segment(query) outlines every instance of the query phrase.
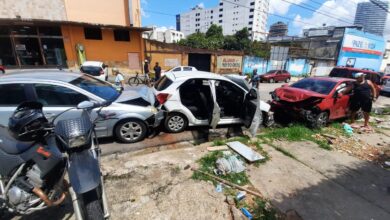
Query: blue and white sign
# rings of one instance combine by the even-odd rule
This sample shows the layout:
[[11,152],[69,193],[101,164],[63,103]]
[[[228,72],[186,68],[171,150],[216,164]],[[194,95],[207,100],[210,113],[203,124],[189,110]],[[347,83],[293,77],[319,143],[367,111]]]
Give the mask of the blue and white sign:
[[362,69],[363,68],[373,69],[375,71],[379,71],[381,64],[385,47],[385,41],[383,37],[361,31],[354,29],[346,28],[343,41],[340,51],[337,66],[344,66],[358,68]]

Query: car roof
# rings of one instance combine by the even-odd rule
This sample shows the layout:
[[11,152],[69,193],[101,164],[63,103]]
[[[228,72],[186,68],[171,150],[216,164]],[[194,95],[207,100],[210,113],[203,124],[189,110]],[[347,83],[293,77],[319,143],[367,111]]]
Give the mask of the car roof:
[[225,80],[232,81],[225,77],[214,73],[202,71],[190,71],[192,72],[184,71],[178,71],[176,72],[170,72],[166,74],[167,77],[174,80],[178,80],[197,79],[210,79]]
[[77,78],[81,77],[84,74],[78,73],[65,71],[55,70],[35,70],[31,71],[24,71],[11,73],[3,75],[0,75],[0,81],[7,80],[5,81],[22,80],[29,80],[33,81],[40,80],[47,80],[64,82],[68,82],[72,81]]
[[377,74],[379,73],[371,70],[363,69],[348,67],[342,67],[338,66],[333,68],[334,69],[344,69],[356,71],[360,72],[369,73]]
[[306,78],[304,79],[309,79],[320,80],[324,81],[337,82],[335,83],[346,81],[355,81],[355,79],[348,78],[334,77],[308,77],[310,78]]
[[103,63],[104,62],[98,61],[86,61],[81,65],[84,66],[96,66],[101,67]]

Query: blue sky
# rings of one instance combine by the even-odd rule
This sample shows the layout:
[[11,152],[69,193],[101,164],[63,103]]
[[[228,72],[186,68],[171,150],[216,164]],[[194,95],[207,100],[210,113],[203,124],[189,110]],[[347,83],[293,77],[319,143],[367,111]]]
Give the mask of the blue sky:
[[[357,2],[366,1],[368,0],[270,0],[270,13],[293,19],[291,20],[286,20],[269,14],[268,23],[268,27],[272,24],[278,21],[281,21],[289,23],[289,35],[299,35],[302,29],[307,27],[320,26],[324,23],[328,25],[352,25],[353,23]],[[200,4],[204,5],[204,7],[213,7],[218,5],[219,0],[141,0],[142,14],[142,26],[148,26],[155,25],[159,27],[175,27],[176,23],[174,15],[189,11],[191,7]],[[301,7],[312,8],[314,12]],[[390,37],[390,28],[387,28],[387,33]],[[300,7],[287,2],[292,2],[301,6]],[[169,15],[158,14],[154,12],[164,13]],[[390,20],[390,16],[388,16],[388,22]]]

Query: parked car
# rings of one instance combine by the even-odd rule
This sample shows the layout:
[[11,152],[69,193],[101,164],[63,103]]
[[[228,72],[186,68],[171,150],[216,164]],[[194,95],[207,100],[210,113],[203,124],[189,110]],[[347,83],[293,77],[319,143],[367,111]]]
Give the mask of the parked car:
[[256,110],[259,106],[264,113],[262,118],[265,125],[274,119],[267,113],[270,107],[267,103],[263,102],[256,103],[257,93],[256,89],[250,89],[246,81],[237,77],[226,77],[208,72],[196,71],[192,74],[188,74],[183,71],[181,72],[170,72],[165,75],[155,84],[154,89],[157,99],[164,109],[168,112],[164,122],[164,126],[168,132],[175,133],[181,132],[189,126],[207,126],[214,127],[224,125],[239,124],[243,124],[248,127],[250,126],[254,117]]
[[172,72],[187,71],[197,71],[197,69],[195,67],[191,66],[179,66],[172,68],[166,71],[165,70],[165,74],[167,72]]
[[1,65],[0,66],[0,71],[3,75],[5,72],[5,67]]
[[382,83],[383,85],[382,84],[381,94],[383,95],[390,96],[390,74],[386,74],[382,79]]
[[381,83],[382,85],[381,78],[380,74],[371,70],[365,69],[361,69],[346,67],[334,67],[331,72],[330,71],[329,77],[337,77],[354,79],[355,74],[359,72],[361,72],[365,74],[366,75],[365,78],[373,82],[377,91],[378,96],[381,89]]
[[108,81],[108,66],[103,63],[104,62],[96,61],[86,61],[81,65],[80,70],[83,74],[84,73],[91,75],[103,81]]
[[286,82],[286,83],[290,82],[291,78],[291,74],[288,71],[284,70],[271,70],[264,74],[260,75],[260,82],[267,82],[271,83],[278,82]]
[[348,86],[354,82],[354,79],[341,78],[319,77],[315,77],[313,78],[305,78],[295,83],[281,87],[271,93],[272,99],[271,104],[271,108],[275,115],[275,118],[286,117],[303,119],[311,125],[311,126],[316,128],[325,126],[330,120],[333,120],[346,117],[349,115],[349,110],[348,106],[350,98],[350,94],[343,95],[341,92]]
[[[115,118],[98,123],[96,129],[98,137],[106,137],[115,136],[120,142],[132,143],[142,140],[154,128],[158,126],[164,117],[163,112],[158,110],[154,107],[156,100],[151,89],[144,87],[137,91],[126,91],[120,92],[111,84],[95,78],[87,74],[75,73],[60,71],[35,71],[29,72],[14,73],[0,76],[0,93],[5,95],[0,96],[0,124],[7,126],[8,119],[18,105],[27,100],[42,102],[44,112],[47,118],[51,118],[70,107],[75,107],[81,102],[87,100],[101,102],[106,100],[113,101],[111,105],[105,108],[102,113],[109,115]],[[72,118],[79,116],[79,111],[73,109],[72,112],[64,116]]]

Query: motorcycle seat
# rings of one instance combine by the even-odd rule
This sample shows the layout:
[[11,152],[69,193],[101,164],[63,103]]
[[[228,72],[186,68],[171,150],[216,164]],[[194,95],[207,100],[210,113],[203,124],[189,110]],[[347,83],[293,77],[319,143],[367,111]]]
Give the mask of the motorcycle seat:
[[9,133],[8,129],[4,127],[0,127],[0,147],[5,153],[13,155],[17,155],[22,153],[29,149],[34,143],[35,142],[22,142],[17,140]]

